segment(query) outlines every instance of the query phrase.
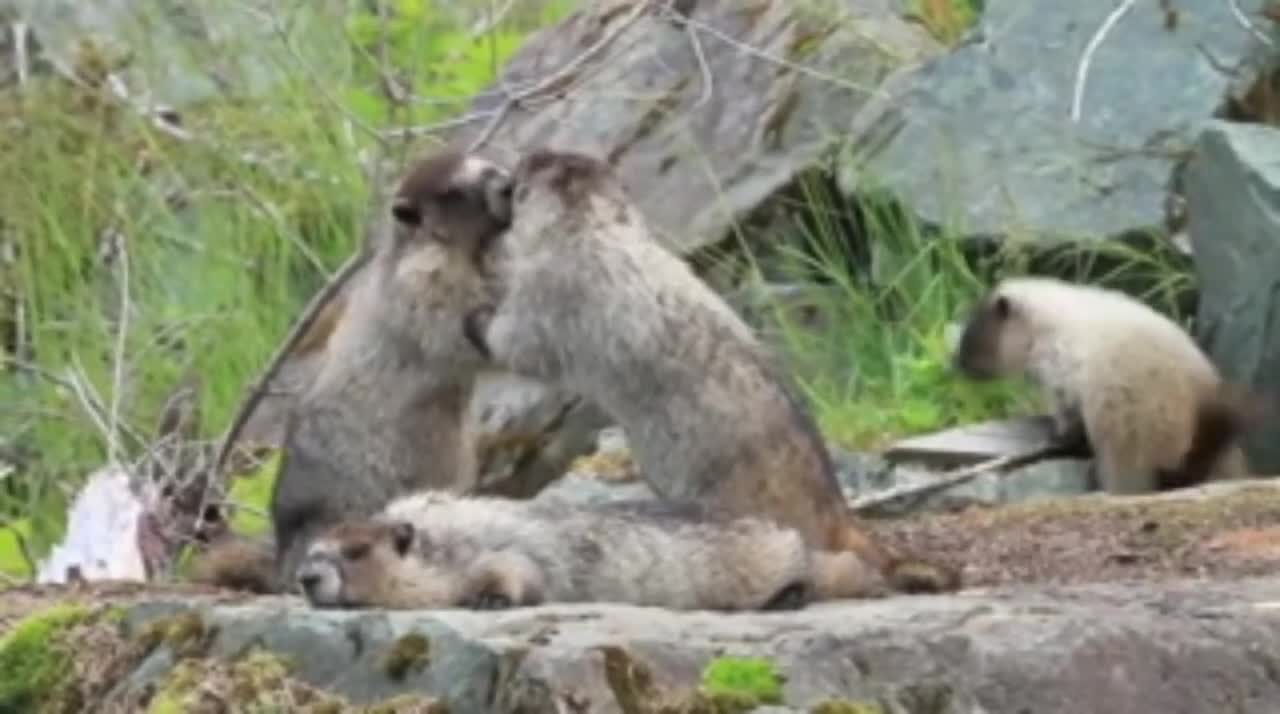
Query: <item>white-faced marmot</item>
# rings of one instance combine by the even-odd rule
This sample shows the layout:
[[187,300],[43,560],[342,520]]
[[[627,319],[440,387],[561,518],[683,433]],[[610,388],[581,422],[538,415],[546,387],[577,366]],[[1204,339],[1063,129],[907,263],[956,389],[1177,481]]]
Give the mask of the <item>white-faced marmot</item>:
[[1068,442],[1084,437],[1095,456],[1100,487],[1114,494],[1132,494],[1188,486],[1210,478],[1247,475],[1247,464],[1237,438],[1257,414],[1258,403],[1222,382],[1214,365],[1180,326],[1140,301],[1118,291],[1049,278],[1025,277],[1003,280],[972,308],[955,350],[953,361],[959,372],[977,381],[1024,374],[1042,389],[1051,405],[1057,437]]

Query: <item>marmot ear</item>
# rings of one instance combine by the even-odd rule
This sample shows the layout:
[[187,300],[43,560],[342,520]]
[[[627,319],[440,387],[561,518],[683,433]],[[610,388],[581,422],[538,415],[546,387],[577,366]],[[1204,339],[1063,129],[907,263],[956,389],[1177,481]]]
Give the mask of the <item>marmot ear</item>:
[[393,548],[398,555],[405,556],[409,551],[413,544],[415,536],[415,529],[411,523],[404,521],[400,521],[391,525],[391,536]]
[[996,298],[993,305],[996,316],[1001,319],[1008,318],[1012,311],[1012,304],[1007,296],[1001,295]]
[[399,196],[394,199],[391,208],[391,212],[394,218],[400,223],[410,227],[418,227],[422,221],[421,213],[416,205],[406,197]]

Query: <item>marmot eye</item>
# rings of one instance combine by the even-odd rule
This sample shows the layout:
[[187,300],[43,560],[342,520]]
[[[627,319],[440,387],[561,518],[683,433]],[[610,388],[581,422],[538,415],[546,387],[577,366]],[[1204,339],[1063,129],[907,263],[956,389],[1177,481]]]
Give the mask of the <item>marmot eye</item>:
[[359,560],[366,556],[370,551],[370,547],[368,543],[355,543],[346,545],[341,549],[341,554],[344,559],[351,560]]
[[407,226],[416,227],[420,225],[422,221],[422,216],[417,206],[403,200],[398,200],[392,207],[391,211],[393,216],[398,222]]

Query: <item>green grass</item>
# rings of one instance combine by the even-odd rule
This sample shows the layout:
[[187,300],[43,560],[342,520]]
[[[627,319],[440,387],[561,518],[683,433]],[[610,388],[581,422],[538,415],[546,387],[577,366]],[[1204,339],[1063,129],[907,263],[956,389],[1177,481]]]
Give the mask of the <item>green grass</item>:
[[[518,46],[530,27],[502,23],[475,37],[432,0],[396,0],[387,22],[358,9],[339,22],[301,21],[297,4],[282,21],[290,52],[280,39],[285,80],[269,94],[249,100],[213,101],[183,108],[183,126],[197,139],[178,141],[132,112],[88,90],[54,78],[0,93],[0,174],[8,178],[0,199],[0,255],[12,254],[13,261],[0,260],[0,358],[38,367],[0,369],[0,512],[0,524],[18,523],[37,558],[57,536],[70,493],[109,456],[107,439],[76,387],[110,414],[115,384],[121,305],[128,304],[118,421],[132,428],[120,437],[121,458],[135,459],[154,428],[161,403],[186,374],[201,379],[201,438],[216,440],[239,400],[306,300],[358,244],[365,219],[370,188],[358,157],[375,149],[401,162],[431,145],[430,139],[379,147],[369,130],[427,124],[458,115]],[[384,68],[400,80],[408,101],[400,104],[383,91]],[[78,60],[81,66],[103,62],[102,53],[89,45]],[[570,6],[553,2],[538,22],[547,23]],[[347,44],[329,42],[336,25]],[[305,55],[324,56],[323,68]],[[15,549],[2,540],[1,556]]]
[[[766,300],[767,334],[783,353],[828,439],[854,450],[879,450],[902,436],[994,418],[1038,411],[1042,406],[1038,393],[1022,379],[978,383],[962,378],[950,368],[949,331],[955,332],[972,303],[1001,276],[1028,273],[1050,273],[1124,289],[1191,327],[1178,305],[1193,278],[1186,266],[1149,246],[1132,247],[1118,241],[1086,250],[1063,249],[1057,257],[1030,259],[1030,246],[1013,239],[986,260],[965,254],[964,227],[958,220],[927,230],[876,187],[871,176],[860,177],[863,194],[857,207],[835,194],[829,174],[815,173],[801,180],[790,200],[792,216],[768,236],[770,251],[748,251],[751,273],[768,275],[772,282],[819,284],[800,298]],[[851,256],[850,244],[870,245],[871,254]],[[823,319],[818,327],[806,325],[801,317],[816,314]],[[862,240],[856,237],[860,207]]]

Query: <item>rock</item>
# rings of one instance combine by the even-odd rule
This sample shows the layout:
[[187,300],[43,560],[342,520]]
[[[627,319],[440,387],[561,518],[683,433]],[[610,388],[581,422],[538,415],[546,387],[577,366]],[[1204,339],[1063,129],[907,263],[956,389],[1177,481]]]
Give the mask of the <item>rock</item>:
[[[1198,338],[1225,378],[1275,394],[1280,386],[1280,317],[1272,307],[1280,287],[1280,140],[1280,132],[1273,127],[1212,121],[1205,125],[1185,174],[1188,221],[1200,294],[1196,329]],[[1245,439],[1246,449],[1255,473],[1280,472],[1280,412],[1273,407],[1270,418]]]
[[[315,611],[283,598],[236,606],[162,600],[128,608],[123,627],[134,634],[159,619],[194,612],[204,625],[206,657],[236,657],[258,646],[293,663],[293,676],[360,704],[403,693],[430,694],[455,714],[521,712],[588,711],[602,714],[658,711],[657,702],[687,703],[691,712],[704,668],[717,657],[765,657],[781,681],[781,711],[813,711],[820,703],[860,705],[858,711],[957,714],[979,711],[1048,714],[1138,713],[1197,714],[1225,711],[1270,714],[1280,697],[1280,623],[1273,604],[1280,600],[1280,578],[1268,577],[1221,583],[1186,580],[1155,584],[1104,584],[1055,588],[1014,588],[954,595],[829,603],[787,613],[729,615],[604,605],[553,606],[498,612],[449,610],[392,612]],[[172,666],[172,644],[160,643],[120,686],[138,690],[146,681],[162,685]],[[396,666],[408,653],[412,665]]]
[[[1077,124],[1070,119],[1074,82],[1083,51],[1116,4],[1035,0],[987,0],[979,24],[958,48],[911,75],[892,104],[902,128],[866,166],[865,175],[898,196],[923,220],[965,235],[1002,236],[1016,231],[1041,237],[1098,239],[1163,226],[1168,182],[1181,150],[1191,146],[1195,124],[1214,115],[1230,87],[1232,76],[1219,67],[1236,67],[1261,45],[1233,19],[1231,3],[1214,0],[1184,0],[1172,4],[1182,20],[1169,30],[1163,4],[1139,2],[1119,20],[1094,53]],[[864,174],[851,170],[842,176],[848,191],[856,190]]]
[[[919,28],[902,21],[882,0],[842,0],[824,5],[822,14],[790,1],[762,0],[747,7],[737,0],[705,0],[676,3],[677,10],[656,10],[660,2],[635,16],[636,2],[613,0],[585,6],[564,21],[530,38],[508,63],[496,85],[473,100],[471,112],[491,112],[503,105],[506,87],[524,87],[556,75],[589,46],[616,31],[622,34],[597,54],[576,65],[551,90],[514,107],[492,137],[499,161],[532,147],[548,145],[590,152],[610,159],[642,211],[670,246],[684,253],[725,238],[734,221],[843,143],[859,144],[886,110],[875,98],[882,84],[893,81],[905,67],[935,54],[941,48]],[[465,144],[482,133],[485,122],[477,120],[451,137]]]
[[[89,3],[72,0],[8,0],[20,18],[29,24],[50,59],[67,67],[74,67],[81,43],[89,37],[104,50],[127,52],[133,62],[125,73],[132,93],[147,100],[172,106],[181,106],[229,95],[253,97],[277,85],[295,61],[274,38],[272,26],[262,18],[282,12],[277,3],[261,0],[196,4],[163,3],[152,0],[105,0]],[[291,13],[292,32],[300,32],[305,40],[294,40],[296,49],[305,56],[309,71],[323,77],[334,57],[321,50],[344,41],[341,23],[335,20],[345,4],[326,0],[312,3],[307,13]]]

